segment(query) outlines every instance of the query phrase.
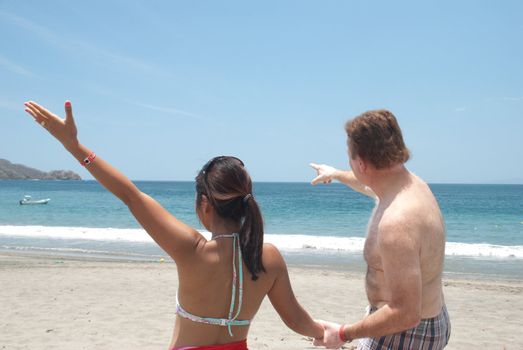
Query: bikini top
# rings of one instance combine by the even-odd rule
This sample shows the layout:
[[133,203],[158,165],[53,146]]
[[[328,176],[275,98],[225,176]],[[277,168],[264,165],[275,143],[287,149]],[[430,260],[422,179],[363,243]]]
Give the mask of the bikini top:
[[[227,326],[229,334],[232,338],[233,335],[231,330],[231,326],[244,326],[250,324],[250,320],[236,320],[240,312],[243,298],[243,270],[242,255],[240,246],[238,233],[234,233],[232,234],[227,234],[215,236],[213,239],[228,238],[233,238],[233,268],[232,295],[228,318],[219,318],[203,317],[192,314],[183,309],[178,300],[178,295],[176,295],[176,311],[179,316],[194,322],[223,326]],[[236,313],[234,315],[234,311],[236,299],[236,285],[238,281],[238,305]],[[239,272],[237,275],[236,264],[236,249],[238,252],[238,258]]]

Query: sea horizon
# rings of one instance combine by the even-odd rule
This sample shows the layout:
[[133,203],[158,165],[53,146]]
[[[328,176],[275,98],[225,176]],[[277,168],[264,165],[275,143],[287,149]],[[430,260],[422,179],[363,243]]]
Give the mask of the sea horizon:
[[[508,185],[523,186],[523,180],[516,180],[513,182],[496,181],[490,182],[441,182],[437,181],[433,182],[425,181],[429,185]],[[0,179],[0,183],[2,181],[10,182],[8,181],[46,181],[69,182],[99,182],[95,179],[82,179],[77,180],[65,179]],[[310,184],[313,178],[312,176],[310,181],[305,180],[301,181],[272,180],[254,181],[253,179],[253,184],[259,183],[280,184]],[[194,183],[194,179],[192,180],[174,180],[152,179],[129,179],[133,182],[173,182],[190,183]],[[318,184],[317,186],[329,186],[333,184]]]
[[[26,252],[91,257],[99,256],[135,260],[154,260],[167,257],[136,222],[125,206],[94,180],[68,181],[42,180],[8,180],[0,183],[0,252]],[[306,182],[255,182],[253,192],[261,206],[265,224],[265,241],[275,244],[289,260],[301,264],[320,264],[361,267],[361,258],[368,220],[375,202],[338,183],[314,186]],[[523,279],[523,185],[513,184],[429,184],[440,204],[447,225],[447,241],[446,254],[450,270],[457,273],[480,273],[511,275]],[[155,198],[173,214],[205,235],[209,235],[199,223],[194,210],[194,181],[136,181],[138,187]],[[17,202],[26,194],[39,198],[52,198],[48,205],[22,206]]]

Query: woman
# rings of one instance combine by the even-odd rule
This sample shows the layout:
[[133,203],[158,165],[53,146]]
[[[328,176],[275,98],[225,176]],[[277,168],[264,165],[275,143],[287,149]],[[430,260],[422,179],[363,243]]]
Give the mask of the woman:
[[129,179],[79,142],[70,101],[65,102],[66,119],[62,119],[34,102],[25,102],[26,111],[53,136],[105,187],[127,205],[132,214],[159,246],[171,256],[176,263],[179,279],[176,311],[177,315],[171,343],[169,349],[247,349],[246,340],[250,324],[266,294],[286,325],[297,333],[319,339],[323,337],[323,326],[315,322],[296,300],[291,287],[285,263],[277,248],[269,244],[263,244],[263,223],[260,211],[252,192],[251,180],[241,161],[233,157],[216,157],[209,161],[196,176],[196,212],[202,224],[213,236],[208,241],[195,229],[178,220],[153,199],[139,190]]

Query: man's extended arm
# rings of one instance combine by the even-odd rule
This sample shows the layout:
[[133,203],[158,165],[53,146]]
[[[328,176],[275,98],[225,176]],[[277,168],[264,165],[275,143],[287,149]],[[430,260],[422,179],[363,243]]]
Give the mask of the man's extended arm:
[[312,180],[311,184],[315,185],[319,183],[329,183],[333,181],[331,180],[336,180],[346,185],[356,191],[368,196],[372,198],[377,198],[375,194],[371,189],[360,182],[356,178],[353,171],[347,170],[340,170],[325,164],[320,164],[310,163],[310,166],[317,171],[317,176]]

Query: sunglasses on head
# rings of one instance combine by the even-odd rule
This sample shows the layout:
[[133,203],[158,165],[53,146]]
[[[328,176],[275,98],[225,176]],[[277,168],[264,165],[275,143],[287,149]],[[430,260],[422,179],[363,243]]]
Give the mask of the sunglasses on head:
[[225,160],[228,159],[232,159],[236,160],[240,163],[243,168],[244,164],[239,158],[232,156],[217,156],[208,161],[202,168],[201,171],[204,175],[209,171],[210,171],[215,164],[219,161]]

